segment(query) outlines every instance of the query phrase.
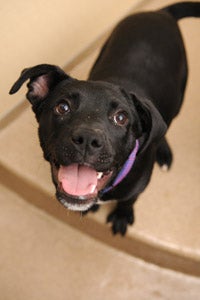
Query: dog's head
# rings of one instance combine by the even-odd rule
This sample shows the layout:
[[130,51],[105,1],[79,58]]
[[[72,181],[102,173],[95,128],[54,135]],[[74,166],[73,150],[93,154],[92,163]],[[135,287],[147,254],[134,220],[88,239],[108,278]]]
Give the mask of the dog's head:
[[134,147],[137,138],[141,138],[141,152],[149,145],[164,134],[166,127],[158,111],[149,102],[142,103],[134,96],[129,95],[118,86],[109,83],[98,81],[80,81],[72,78],[58,67],[44,64],[24,70],[10,92],[12,94],[18,91],[22,84],[29,78],[27,98],[31,103],[39,125],[39,136],[45,159],[51,163],[53,181],[56,187],[56,195],[59,201],[70,209],[83,211],[88,209],[97,201],[99,193],[115,178]]

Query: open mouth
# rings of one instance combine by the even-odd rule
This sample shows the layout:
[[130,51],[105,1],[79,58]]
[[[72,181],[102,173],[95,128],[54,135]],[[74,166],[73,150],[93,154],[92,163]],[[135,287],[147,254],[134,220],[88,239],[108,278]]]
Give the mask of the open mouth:
[[54,169],[54,177],[56,177],[57,187],[57,191],[56,195],[58,199],[63,205],[69,209],[77,211],[83,211],[87,210],[97,201],[98,197],[98,193],[107,185],[111,178],[113,171],[99,172],[92,167],[84,164],[79,164],[75,163],[68,166],[61,166],[58,168]]

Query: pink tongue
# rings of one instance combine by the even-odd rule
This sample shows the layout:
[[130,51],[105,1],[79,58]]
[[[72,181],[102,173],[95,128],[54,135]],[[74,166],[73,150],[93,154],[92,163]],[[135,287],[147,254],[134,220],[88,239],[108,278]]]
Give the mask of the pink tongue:
[[65,192],[71,195],[80,196],[87,195],[95,192],[95,191],[97,184],[97,174],[95,170],[89,167],[83,165],[73,164],[66,167],[67,166],[61,166],[58,172],[58,179],[62,184],[62,186]]

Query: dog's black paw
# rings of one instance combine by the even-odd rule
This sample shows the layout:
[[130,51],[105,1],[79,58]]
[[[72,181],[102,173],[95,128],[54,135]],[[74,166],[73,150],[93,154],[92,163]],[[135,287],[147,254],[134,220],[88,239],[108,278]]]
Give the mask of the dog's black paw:
[[173,159],[173,155],[169,145],[165,138],[159,143],[156,153],[156,160],[159,165],[163,171],[166,171],[170,169]]
[[122,210],[118,208],[117,208],[107,216],[107,223],[112,223],[112,231],[114,235],[118,233],[124,236],[127,230],[127,227],[129,223],[130,225],[134,223],[134,213],[133,208],[130,208],[126,210]]
[[87,215],[88,212],[95,212],[99,210],[99,205],[98,204],[94,204],[90,209],[83,212],[81,212],[82,217],[83,216]]

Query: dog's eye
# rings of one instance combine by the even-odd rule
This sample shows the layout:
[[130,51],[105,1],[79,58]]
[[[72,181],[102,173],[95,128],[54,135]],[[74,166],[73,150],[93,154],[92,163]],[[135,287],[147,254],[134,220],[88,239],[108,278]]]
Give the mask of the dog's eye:
[[112,117],[114,124],[119,126],[123,126],[127,125],[128,121],[128,116],[126,112],[124,111],[119,111],[115,113]]
[[59,115],[63,115],[69,112],[70,110],[69,104],[68,103],[63,101],[64,102],[59,103],[56,107],[55,105],[54,112]]

